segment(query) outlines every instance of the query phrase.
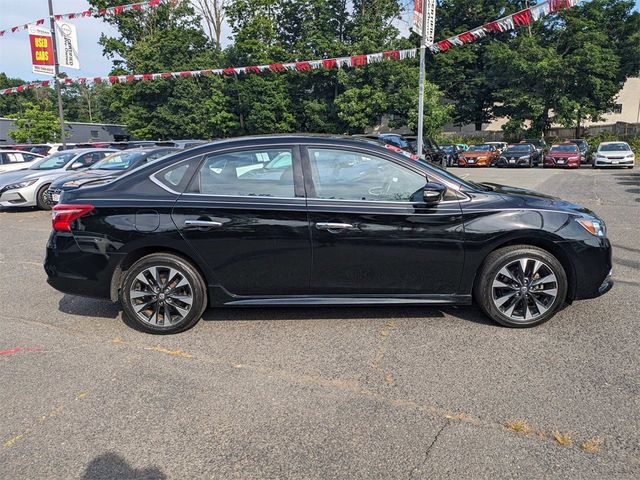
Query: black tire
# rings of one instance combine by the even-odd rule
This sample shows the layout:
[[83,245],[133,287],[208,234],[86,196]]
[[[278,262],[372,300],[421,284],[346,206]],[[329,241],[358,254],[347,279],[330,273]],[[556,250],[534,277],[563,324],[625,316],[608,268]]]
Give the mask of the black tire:
[[42,210],[51,210],[53,206],[48,203],[45,194],[51,184],[46,184],[41,187],[37,192],[36,197],[36,203],[38,208]]
[[[567,277],[564,269],[558,259],[547,251],[537,247],[526,245],[515,245],[498,249],[487,256],[476,278],[474,289],[474,298],[485,314],[494,321],[504,326],[518,328],[532,327],[543,323],[550,319],[564,305],[568,287]],[[548,268],[555,276],[557,295],[547,306],[547,310],[541,313],[538,307],[534,305],[539,314],[530,320],[519,320],[509,316],[499,309],[494,302],[494,294],[493,283],[503,268],[523,258],[527,258],[544,262],[544,269]],[[531,310],[528,305],[524,308],[526,317],[527,309]]]
[[[184,331],[194,326],[200,319],[207,306],[207,291],[206,284],[200,273],[190,262],[179,256],[168,253],[157,253],[145,256],[136,262],[126,271],[120,286],[119,298],[122,306],[124,315],[136,326],[146,332],[157,334],[170,334]],[[143,300],[131,299],[131,290],[140,285],[136,277],[149,269],[158,267],[165,271],[170,268],[175,270],[187,281],[191,304],[190,310],[178,321],[167,326],[163,325],[167,318],[166,310],[171,301],[167,299],[166,306],[163,301],[161,306],[155,308],[156,321],[155,325],[143,319],[135,310],[133,304]],[[166,275],[164,286],[171,287],[168,283],[172,281]],[[178,316],[176,308],[168,307],[170,317],[172,311]],[[162,309],[162,325],[158,325],[160,313],[159,307]],[[154,310],[154,305],[140,313],[143,317],[145,311]],[[178,293],[185,297],[185,286],[182,291]],[[181,308],[188,304],[182,303]]]

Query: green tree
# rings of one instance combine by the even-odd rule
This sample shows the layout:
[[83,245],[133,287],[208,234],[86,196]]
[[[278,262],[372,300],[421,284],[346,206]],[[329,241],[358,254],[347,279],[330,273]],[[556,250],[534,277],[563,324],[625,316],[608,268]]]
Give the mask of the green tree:
[[[229,135],[236,127],[235,115],[228,110],[229,100],[224,93],[224,80],[216,77],[204,77],[187,80],[171,78],[146,82],[113,85],[110,89],[98,89],[101,98],[96,102],[97,110],[104,121],[126,124],[130,133],[135,137],[155,139],[182,138],[212,138]],[[113,58],[114,69],[112,74],[125,74],[172,71],[184,71],[213,68],[220,63],[220,52],[203,31],[200,21],[187,1],[175,5],[167,4],[145,12],[133,11],[105,18],[108,22],[117,27],[118,33],[115,37],[102,37],[100,41],[107,56]],[[92,5],[99,7],[129,3],[125,1],[107,2],[103,0],[91,0]]]
[[52,106],[50,100],[41,100],[39,103],[25,102],[24,106],[24,110],[14,115],[15,121],[15,129],[8,134],[18,143],[47,143],[60,141],[60,127],[59,120],[56,115],[51,112]]
[[[493,117],[493,111],[495,86],[489,70],[492,61],[487,50],[488,45],[508,41],[509,33],[497,35],[493,34],[480,42],[468,44],[460,48],[453,48],[445,53],[428,58],[427,67],[427,77],[441,88],[446,97],[455,104],[452,114],[454,123],[471,123],[476,125],[476,129],[480,130],[483,123],[489,122]],[[526,2],[505,0],[442,0],[438,5],[436,24],[437,40],[458,34],[476,27],[500,17],[508,10],[517,11]],[[415,34],[413,38],[417,42],[418,38]]]
[[640,72],[640,14],[633,11],[633,2],[625,0],[594,0],[560,13],[534,25],[532,37],[523,30],[512,34],[509,42],[493,42],[486,46],[486,54],[490,62],[487,71],[492,81],[492,114],[509,118],[505,130],[513,137],[521,137],[526,130],[527,135],[541,135],[554,123],[578,127],[584,119],[596,120],[611,107],[614,99],[628,76]]

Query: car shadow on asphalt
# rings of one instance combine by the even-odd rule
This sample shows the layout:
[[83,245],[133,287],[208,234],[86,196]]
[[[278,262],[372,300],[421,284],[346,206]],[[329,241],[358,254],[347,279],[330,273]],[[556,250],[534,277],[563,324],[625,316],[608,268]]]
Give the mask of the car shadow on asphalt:
[[427,306],[366,306],[302,307],[296,306],[294,307],[216,307],[208,309],[203,315],[202,319],[206,321],[231,321],[235,320],[244,321],[295,320],[344,320],[365,319],[380,320],[392,318],[417,319],[444,319],[450,317],[479,324],[490,326],[496,325],[489,319],[475,306],[445,306],[441,307]]
[[154,466],[138,469],[132,467],[124,458],[117,454],[109,452],[95,457],[89,464],[80,478],[84,480],[120,479],[125,480],[163,480],[167,478],[167,475],[163,473],[160,469]]
[[633,188],[636,187],[640,187],[640,173],[634,172],[629,172],[625,173],[619,173],[614,175],[618,184],[627,187],[632,187],[630,188],[626,188],[626,192],[636,196],[635,201],[640,203],[640,188]]
[[[497,325],[485,316],[477,307],[472,305],[460,306],[344,306],[322,307],[213,307],[206,310],[201,318],[205,321],[246,321],[311,320],[352,320],[363,319],[382,320],[392,318],[425,319],[444,319],[448,317],[487,326],[496,327]],[[136,323],[121,315],[122,309],[120,305],[109,301],[69,295],[64,295],[60,300],[58,306],[59,311],[71,315],[115,320],[121,318],[128,327],[140,330]],[[447,318],[448,322],[453,319]]]
[[68,295],[64,294],[58,304],[58,311],[72,315],[113,319],[117,319],[122,309],[119,304],[106,300],[97,299]]

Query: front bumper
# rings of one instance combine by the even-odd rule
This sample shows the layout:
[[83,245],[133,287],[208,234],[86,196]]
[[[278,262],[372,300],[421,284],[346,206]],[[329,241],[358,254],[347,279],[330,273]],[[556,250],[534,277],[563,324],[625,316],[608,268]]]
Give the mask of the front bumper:
[[497,162],[497,166],[502,167],[521,167],[525,166],[528,167],[530,163],[530,159],[510,158],[506,158],[502,157]]
[[458,163],[459,167],[485,167],[489,166],[490,161],[486,159],[475,159],[459,158]]
[[594,159],[594,166],[601,167],[612,167],[633,166],[634,164],[634,159],[616,158],[607,159],[599,158]]
[[573,259],[574,275],[575,286],[573,294],[573,299],[577,300],[593,298],[600,296],[608,292],[613,287],[612,272],[612,250],[610,242],[608,238],[603,238],[595,237],[586,241],[577,241],[563,242],[563,245]]
[[580,160],[574,159],[569,159],[557,158],[555,159],[545,158],[543,165],[544,167],[565,168],[580,168]]
[[11,207],[36,206],[36,198],[38,183],[18,189],[6,190],[0,190],[0,206],[5,207]]

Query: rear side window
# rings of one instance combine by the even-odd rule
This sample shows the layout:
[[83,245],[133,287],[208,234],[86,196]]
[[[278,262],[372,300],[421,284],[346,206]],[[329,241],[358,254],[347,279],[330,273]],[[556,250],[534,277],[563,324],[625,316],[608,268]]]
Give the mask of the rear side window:
[[277,148],[248,150],[207,155],[201,165],[189,188],[189,192],[210,195],[260,197],[270,197],[291,198],[295,197],[292,150],[288,148]]
[[20,163],[24,161],[23,154],[21,153],[8,153],[4,155],[6,155],[7,161],[4,163]]

